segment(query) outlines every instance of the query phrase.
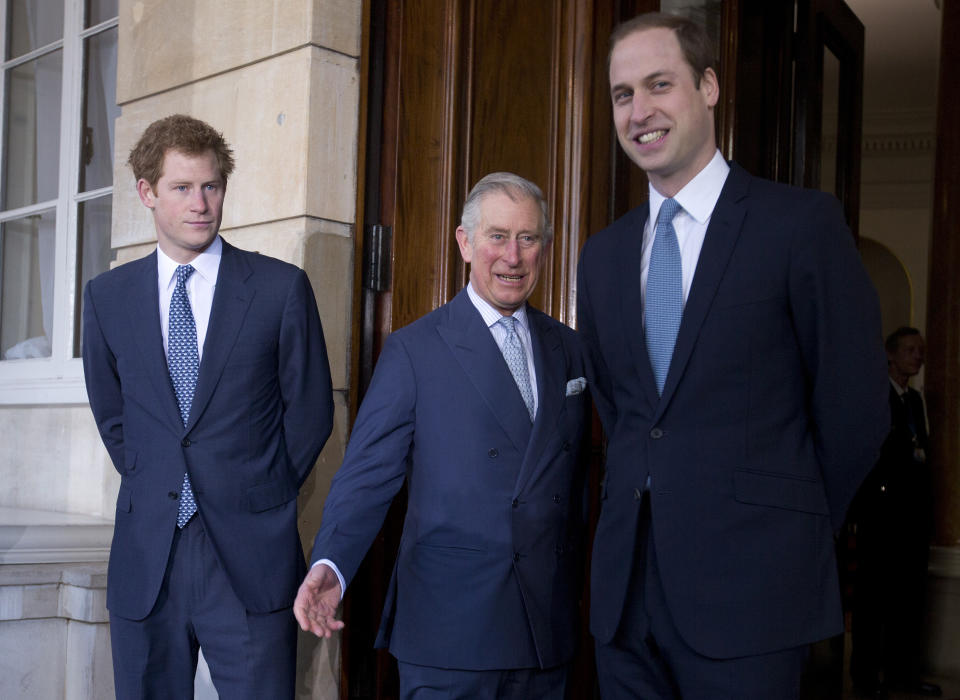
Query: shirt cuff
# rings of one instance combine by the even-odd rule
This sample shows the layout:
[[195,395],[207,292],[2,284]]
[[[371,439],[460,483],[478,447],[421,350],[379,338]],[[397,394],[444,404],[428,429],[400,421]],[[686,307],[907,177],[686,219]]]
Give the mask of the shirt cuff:
[[339,582],[341,590],[341,594],[340,599],[342,603],[345,592],[345,581],[338,567],[331,560],[323,558],[325,559],[320,559],[311,565],[311,569],[320,564],[328,566],[335,574]]

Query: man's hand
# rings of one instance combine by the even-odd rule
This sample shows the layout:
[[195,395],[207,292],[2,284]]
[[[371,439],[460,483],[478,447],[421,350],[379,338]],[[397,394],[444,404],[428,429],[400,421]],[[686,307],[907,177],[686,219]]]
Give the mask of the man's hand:
[[333,570],[325,564],[318,564],[310,569],[300,587],[293,608],[295,616],[302,630],[311,632],[319,637],[330,638],[334,632],[343,629],[344,623],[340,620],[335,619],[335,614],[340,602],[341,594],[339,581]]

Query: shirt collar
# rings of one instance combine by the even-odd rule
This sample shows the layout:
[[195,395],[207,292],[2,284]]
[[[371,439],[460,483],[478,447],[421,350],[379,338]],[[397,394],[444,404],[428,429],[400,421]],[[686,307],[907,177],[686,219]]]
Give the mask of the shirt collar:
[[[700,224],[705,225],[713,212],[730,169],[718,149],[709,163],[673,197],[687,214]],[[666,198],[650,185],[649,190],[650,221],[655,223],[661,207]]]
[[[504,315],[491,305],[476,292],[471,283],[468,283],[467,290],[468,296],[475,307],[479,312],[488,328],[494,326]],[[526,311],[526,304],[524,304],[514,311],[512,315],[524,329],[528,329]]]
[[[222,240],[218,234],[208,247],[189,263],[194,268],[196,273],[203,277],[211,286],[215,286],[217,280],[220,261],[222,254]],[[158,279],[166,282],[167,286],[173,284],[176,271],[179,264],[163,252],[158,245],[157,250],[158,272]]]

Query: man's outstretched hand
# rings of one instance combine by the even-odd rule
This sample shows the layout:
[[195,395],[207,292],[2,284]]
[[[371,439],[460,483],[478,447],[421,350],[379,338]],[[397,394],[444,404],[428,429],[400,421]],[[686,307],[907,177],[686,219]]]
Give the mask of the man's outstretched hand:
[[301,628],[314,634],[319,637],[330,638],[334,632],[341,630],[344,626],[343,622],[334,617],[340,602],[341,594],[339,581],[333,570],[325,564],[318,564],[310,569],[300,587],[293,607],[295,616]]

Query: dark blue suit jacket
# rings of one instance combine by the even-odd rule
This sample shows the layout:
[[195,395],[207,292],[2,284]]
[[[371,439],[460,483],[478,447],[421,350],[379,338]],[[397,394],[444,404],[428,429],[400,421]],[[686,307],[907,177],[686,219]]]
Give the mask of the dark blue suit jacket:
[[492,335],[464,290],[446,305],[391,335],[384,344],[370,388],[360,408],[343,464],[333,481],[311,559],[329,558],[339,566],[348,585],[382,523],[391,500],[406,479],[409,494],[407,512],[378,641],[402,661],[425,666],[478,670],[554,666],[568,660],[574,651],[582,529],[583,478],[577,455],[586,420],[587,392],[567,394],[567,381],[585,376],[578,336],[570,329],[528,305],[540,407],[532,426],[517,386]]
[[609,442],[600,518],[593,549],[591,628],[599,643],[609,642],[616,631],[627,593],[641,494],[649,474],[654,544],[669,610],[686,643],[706,657],[729,658],[797,646],[838,633],[842,625],[833,536],[858,485],[872,466],[889,425],[886,372],[877,299],[835,198],[753,178],[734,163],[710,221],[685,309],[663,395],[658,398],[644,340],[640,280],[641,244],[647,206],[639,207],[587,241],[579,264],[578,324],[594,362],[593,392]]
[[83,328],[83,360],[88,396],[101,436],[121,477],[108,575],[108,609],[125,618],[142,619],[151,611],[160,589],[174,533],[180,487],[184,472],[189,472],[201,520],[239,599],[253,612],[267,612],[291,606],[305,569],[297,528],[297,494],[331,431],[333,410],[327,353],[314,297],[305,273],[293,265],[224,244],[189,424],[183,427],[169,376],[160,327],[156,253],[101,274],[86,286]]

